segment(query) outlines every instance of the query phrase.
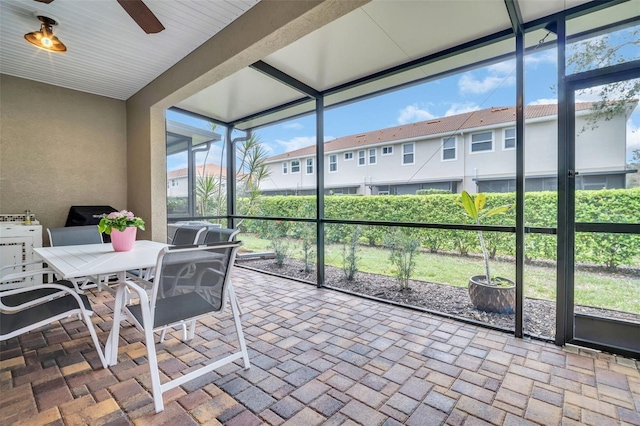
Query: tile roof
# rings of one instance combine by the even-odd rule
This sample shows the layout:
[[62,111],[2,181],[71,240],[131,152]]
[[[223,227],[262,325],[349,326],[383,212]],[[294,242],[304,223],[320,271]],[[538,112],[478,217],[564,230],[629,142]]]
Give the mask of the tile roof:
[[[509,107],[495,107],[439,118],[423,121],[337,138],[324,143],[324,153],[335,151],[358,148],[381,143],[402,140],[463,130],[516,122],[516,106]],[[525,107],[525,120],[557,115],[557,104],[546,104],[544,105],[530,105]],[[296,158],[315,154],[315,145],[307,147],[270,157],[269,162],[287,158]],[[576,103],[576,111],[590,109],[591,102]]]
[[[201,165],[196,167],[196,176],[214,176],[219,177],[226,178],[227,174],[226,172],[226,168],[212,163],[208,163],[205,165]],[[174,179],[183,177],[187,177],[188,173],[188,169],[186,168],[179,169],[173,170],[167,173],[167,179]]]

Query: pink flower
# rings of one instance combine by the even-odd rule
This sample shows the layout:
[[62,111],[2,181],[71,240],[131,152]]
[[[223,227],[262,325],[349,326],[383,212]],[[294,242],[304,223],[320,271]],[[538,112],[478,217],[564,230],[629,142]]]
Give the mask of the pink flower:
[[110,213],[107,217],[109,219],[115,219],[119,217],[119,212],[114,212]]

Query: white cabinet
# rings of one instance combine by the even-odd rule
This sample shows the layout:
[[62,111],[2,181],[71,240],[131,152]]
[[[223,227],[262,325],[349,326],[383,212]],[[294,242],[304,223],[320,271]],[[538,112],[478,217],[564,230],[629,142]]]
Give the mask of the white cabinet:
[[[26,226],[21,223],[11,222],[0,222],[0,267],[32,262],[40,259],[34,254],[33,247],[42,247],[42,225],[32,225]],[[42,284],[42,276],[36,276],[16,282],[22,282],[28,285]],[[4,276],[8,274],[25,271],[23,267],[0,269],[0,276]],[[26,269],[39,269],[42,265],[31,265]]]

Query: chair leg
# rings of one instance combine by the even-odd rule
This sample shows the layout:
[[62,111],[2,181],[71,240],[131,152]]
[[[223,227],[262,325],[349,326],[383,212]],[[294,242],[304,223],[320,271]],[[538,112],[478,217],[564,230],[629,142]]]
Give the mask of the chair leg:
[[141,304],[145,339],[145,343],[147,350],[147,355],[152,387],[152,393],[154,401],[154,405],[156,413],[162,412],[164,410],[163,397],[159,373],[157,357],[153,329],[153,324],[151,320],[151,316],[148,304]]
[[86,311],[82,310],[82,314],[88,328],[94,344],[98,353],[100,360],[104,369],[108,368],[108,364],[104,353],[103,352],[90,316],[88,315]]
[[237,298],[231,282],[229,282],[229,297],[237,335],[242,355],[245,370],[250,369],[250,364],[248,352],[243,332],[239,314],[239,308]]
[[196,320],[192,320],[194,321],[191,321],[187,338],[189,340],[193,339],[195,335],[195,330],[197,321]]
[[165,338],[166,334],[167,327],[165,326],[162,330],[159,340],[159,343],[163,343]]

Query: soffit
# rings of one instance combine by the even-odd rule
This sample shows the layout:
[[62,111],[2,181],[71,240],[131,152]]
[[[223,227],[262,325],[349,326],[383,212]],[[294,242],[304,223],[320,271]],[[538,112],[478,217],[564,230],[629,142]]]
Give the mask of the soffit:
[[224,122],[228,122],[240,117],[266,110],[274,105],[280,105],[301,98],[301,93],[286,86],[270,77],[250,68],[245,68],[210,87],[190,97],[187,102],[180,103],[178,106],[193,112],[218,119]]
[[[398,1],[375,0],[262,59],[268,64],[318,91],[323,92],[405,63],[503,31],[513,28],[503,0],[447,1],[443,0],[415,1]],[[492,44],[485,44],[474,50],[451,56],[441,61],[426,64],[401,73],[393,74],[338,92],[332,92],[325,97],[325,107],[333,105],[448,72],[455,69],[515,52],[514,37],[505,37]],[[235,99],[218,98],[218,102],[231,102],[252,107],[234,109],[233,114],[222,106],[210,105],[208,112],[197,103],[198,95],[188,98],[176,106],[188,110],[196,110],[203,115],[229,122],[250,116],[257,112],[255,102],[250,99],[255,93],[237,88],[233,92]],[[585,3],[587,0],[518,0],[523,19],[527,22]],[[263,125],[270,122],[314,110],[314,102],[308,103],[238,123],[237,128],[242,129]],[[284,97],[289,100],[305,98],[303,94],[291,97],[288,91],[286,96],[276,94],[267,101],[260,100],[264,110],[285,104]],[[539,38],[526,37],[527,47],[536,44]],[[241,84],[251,84],[244,79]]]

